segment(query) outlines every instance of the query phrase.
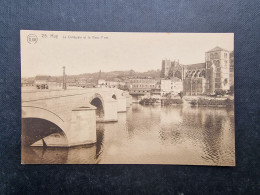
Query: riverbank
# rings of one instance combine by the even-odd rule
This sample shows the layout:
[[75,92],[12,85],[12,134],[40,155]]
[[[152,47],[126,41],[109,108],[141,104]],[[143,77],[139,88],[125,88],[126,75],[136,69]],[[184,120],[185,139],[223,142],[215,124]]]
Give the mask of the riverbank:
[[234,104],[234,98],[230,96],[222,97],[214,97],[204,96],[206,97],[201,96],[199,97],[185,97],[185,101],[186,101],[192,105],[193,106],[202,106],[215,107],[213,106],[222,107],[232,107]]
[[139,104],[144,105],[153,105],[160,104],[164,106],[173,105],[179,104],[183,104],[183,100],[181,99],[161,99],[149,98],[146,98],[142,99],[140,102],[139,100]]
[[145,98],[141,100],[140,99],[139,104],[144,105],[150,105],[161,104],[161,103],[160,99],[152,98]]
[[192,106],[197,106],[214,107],[230,107],[234,106],[234,97],[232,96],[211,97],[209,96],[186,96],[182,98],[184,99],[177,98],[173,99],[163,99],[149,98],[145,98],[139,101],[139,104],[144,105],[153,105],[160,104],[163,106],[176,105],[180,105],[186,102]]
[[178,105],[183,104],[183,100],[181,99],[162,99],[161,101],[163,106],[174,105]]

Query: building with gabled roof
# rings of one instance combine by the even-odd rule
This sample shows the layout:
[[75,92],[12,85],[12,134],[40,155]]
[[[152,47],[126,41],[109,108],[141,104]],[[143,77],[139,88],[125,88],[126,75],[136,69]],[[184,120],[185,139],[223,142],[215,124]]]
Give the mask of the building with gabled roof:
[[35,78],[34,84],[35,82],[35,87],[38,89],[50,89],[57,88],[58,86],[58,81],[56,77],[53,77],[45,75],[37,75]]

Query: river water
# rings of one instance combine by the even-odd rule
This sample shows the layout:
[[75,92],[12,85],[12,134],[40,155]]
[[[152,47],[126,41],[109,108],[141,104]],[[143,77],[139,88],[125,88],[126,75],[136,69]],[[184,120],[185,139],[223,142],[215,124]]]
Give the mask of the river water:
[[97,143],[90,146],[80,146],[69,148],[60,148],[26,147],[22,148],[22,153],[23,163],[28,164],[120,164],[178,164],[201,165],[208,165],[231,166],[235,165],[235,150],[234,113],[233,109],[220,108],[214,107],[193,107],[182,105],[171,106],[167,107],[133,104],[125,113],[118,113],[118,122],[110,123],[97,123]]

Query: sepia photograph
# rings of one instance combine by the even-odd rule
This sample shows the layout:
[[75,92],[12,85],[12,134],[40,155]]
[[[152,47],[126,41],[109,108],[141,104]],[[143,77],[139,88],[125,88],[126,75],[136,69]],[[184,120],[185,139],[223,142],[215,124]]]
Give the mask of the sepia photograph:
[[21,62],[21,164],[148,164],[181,165],[235,166],[234,74],[234,33],[163,33],[117,32],[91,32],[20,30]]

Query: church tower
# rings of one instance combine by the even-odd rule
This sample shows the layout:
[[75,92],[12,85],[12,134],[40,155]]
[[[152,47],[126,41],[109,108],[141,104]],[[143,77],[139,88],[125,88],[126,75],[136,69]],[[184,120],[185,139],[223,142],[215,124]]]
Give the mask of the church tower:
[[162,65],[161,74],[161,78],[165,78],[168,77],[171,66],[171,60],[169,59],[166,59],[162,60]]
[[166,59],[162,61],[161,78],[166,78],[168,79],[176,77],[182,80],[183,79],[182,74],[183,76],[183,69],[181,65],[179,64],[179,60],[177,60],[171,61],[170,59]]
[[206,52],[205,56],[206,64],[206,89],[207,93],[212,95],[216,93],[216,91],[225,90],[229,90],[230,87],[229,82],[229,76],[230,62],[229,51],[226,50],[219,47],[215,47],[215,48],[207,52]]

